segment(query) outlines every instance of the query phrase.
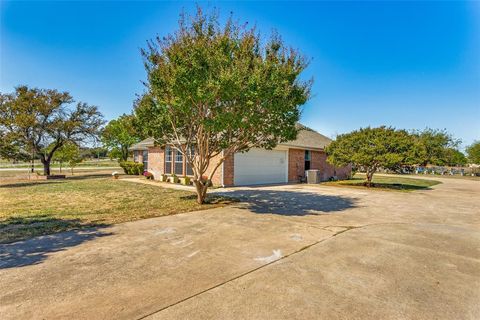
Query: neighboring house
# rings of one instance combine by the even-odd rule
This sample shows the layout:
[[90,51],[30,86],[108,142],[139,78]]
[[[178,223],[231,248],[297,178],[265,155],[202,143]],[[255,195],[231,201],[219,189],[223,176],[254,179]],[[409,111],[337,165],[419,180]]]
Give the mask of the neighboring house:
[[[327,163],[324,149],[332,140],[309,128],[302,126],[296,140],[282,143],[272,150],[260,149],[253,149],[244,153],[237,153],[227,159],[217,170],[212,180],[213,184],[219,186],[233,186],[282,183],[291,183],[305,181],[305,171],[311,169],[319,169],[322,180],[327,180],[335,176],[340,179],[347,179],[351,173],[351,166],[337,168]],[[131,146],[130,150],[134,152],[134,162],[144,162],[144,168],[156,177],[162,174],[174,174],[178,176],[193,175],[191,168],[186,162],[182,154],[169,145],[163,146],[155,146],[153,138],[149,138]]]

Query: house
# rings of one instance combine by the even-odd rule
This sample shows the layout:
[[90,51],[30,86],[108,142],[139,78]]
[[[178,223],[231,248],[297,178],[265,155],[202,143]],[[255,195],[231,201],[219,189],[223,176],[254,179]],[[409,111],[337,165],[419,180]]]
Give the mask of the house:
[[[233,186],[280,183],[293,183],[305,180],[305,171],[311,169],[320,169],[321,180],[327,180],[335,176],[340,179],[347,179],[351,173],[351,166],[337,168],[327,163],[324,149],[332,140],[311,129],[301,125],[296,140],[282,143],[272,150],[260,149],[252,149],[247,152],[235,154],[227,159],[217,170],[212,179],[213,184],[219,186]],[[134,162],[143,162],[144,169],[152,173],[156,177],[162,174],[174,174],[178,176],[193,175],[191,167],[186,163],[182,154],[170,146],[156,146],[151,137],[131,146],[130,150],[134,152]]]

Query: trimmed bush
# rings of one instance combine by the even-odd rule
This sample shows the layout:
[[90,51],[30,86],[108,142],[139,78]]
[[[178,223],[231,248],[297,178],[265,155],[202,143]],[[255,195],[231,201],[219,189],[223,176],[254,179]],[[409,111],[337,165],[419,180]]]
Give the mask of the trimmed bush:
[[123,161],[119,163],[122,168],[127,175],[142,175],[144,171],[144,167],[142,163],[138,163],[131,161]]

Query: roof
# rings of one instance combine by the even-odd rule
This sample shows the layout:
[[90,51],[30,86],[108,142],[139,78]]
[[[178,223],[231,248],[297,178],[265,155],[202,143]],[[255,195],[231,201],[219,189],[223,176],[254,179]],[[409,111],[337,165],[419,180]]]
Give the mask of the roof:
[[319,133],[314,130],[303,125],[298,123],[297,128],[299,129],[296,140],[280,143],[279,145],[298,148],[307,149],[323,149],[333,141],[331,139]]
[[153,147],[154,145],[154,138],[147,138],[137,143],[132,145],[129,149],[131,151],[144,151],[148,150],[148,147]]
[[[319,133],[314,130],[303,125],[298,123],[297,127],[299,130],[296,140],[281,143],[278,145],[291,147],[295,148],[308,149],[323,149],[331,143],[331,139]],[[148,150],[148,147],[154,147],[154,138],[148,138],[137,143],[132,145],[129,149],[131,151],[141,151]]]

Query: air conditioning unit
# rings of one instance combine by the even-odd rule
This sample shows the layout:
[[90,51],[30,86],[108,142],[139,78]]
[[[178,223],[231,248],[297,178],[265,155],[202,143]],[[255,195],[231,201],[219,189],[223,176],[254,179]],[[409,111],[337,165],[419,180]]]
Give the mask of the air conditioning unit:
[[316,184],[320,183],[320,170],[308,170],[306,171],[307,183],[310,184]]

